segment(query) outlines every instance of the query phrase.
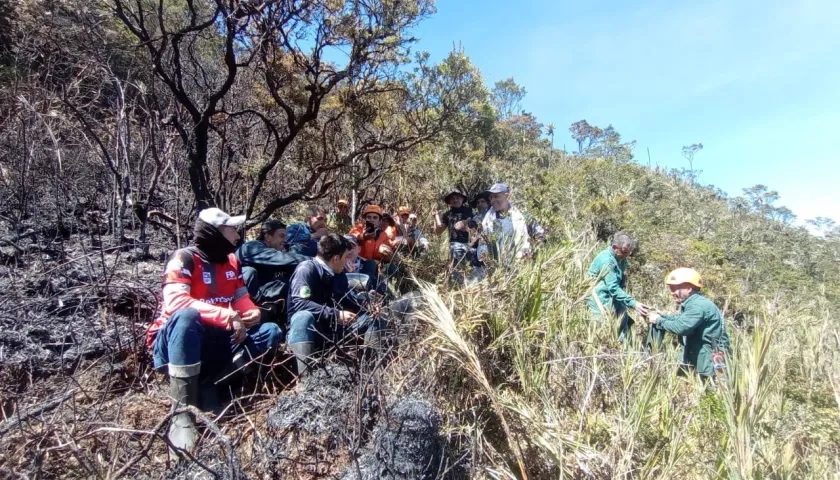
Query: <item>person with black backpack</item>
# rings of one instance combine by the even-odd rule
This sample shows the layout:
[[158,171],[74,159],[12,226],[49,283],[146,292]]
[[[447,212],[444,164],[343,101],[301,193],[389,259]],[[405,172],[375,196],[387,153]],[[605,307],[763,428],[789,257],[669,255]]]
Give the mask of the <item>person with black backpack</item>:
[[240,262],[243,278],[249,294],[256,304],[262,308],[265,319],[277,322],[282,325],[285,320],[285,311],[284,304],[288,294],[288,287],[291,276],[298,264],[310,258],[303,255],[286,251],[286,226],[281,220],[269,220],[262,225],[260,234],[258,239],[246,242],[237,250],[236,255]]

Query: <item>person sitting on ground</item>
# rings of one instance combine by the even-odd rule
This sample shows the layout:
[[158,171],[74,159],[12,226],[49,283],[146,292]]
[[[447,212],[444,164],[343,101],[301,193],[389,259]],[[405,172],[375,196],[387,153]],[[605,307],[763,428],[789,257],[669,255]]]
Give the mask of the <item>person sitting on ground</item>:
[[312,243],[311,233],[305,223],[295,223],[288,226],[286,230],[286,243],[288,251],[296,254],[305,256],[309,258],[313,258],[314,254],[311,247]]
[[289,327],[288,344],[295,356],[299,375],[304,373],[311,363],[311,356],[328,344],[341,342],[354,335],[364,335],[366,346],[376,349],[381,346],[381,331],[384,326],[382,322],[367,314],[357,302],[335,285],[336,276],[343,272],[353,249],[353,244],[341,236],[334,234],[328,234],[319,241],[318,254],[314,259],[300,263],[292,277],[289,298]]
[[463,272],[467,263],[466,258],[469,251],[469,241],[468,222],[473,216],[472,208],[464,203],[469,199],[459,190],[455,188],[443,197],[443,201],[451,208],[441,216],[437,210],[433,212],[435,221],[434,232],[437,236],[448,230],[450,245],[450,256],[452,272],[452,279],[457,283],[463,283]]
[[648,314],[648,306],[639,302],[625,291],[627,259],[635,250],[636,242],[628,233],[620,232],[614,235],[610,246],[598,254],[589,268],[587,274],[594,283],[591,293],[586,298],[594,319],[602,321],[608,316],[614,316],[620,319],[618,334],[620,340],[624,341],[630,333],[633,322],[627,313],[627,309],[635,309],[643,316]]
[[483,191],[474,197],[472,204],[475,214],[473,217],[473,221],[476,226],[471,228],[478,228],[482,222],[484,217],[490,208],[490,195],[489,191]]
[[408,216],[408,222],[406,226],[407,230],[407,233],[406,237],[411,253],[417,255],[423,255],[429,250],[429,242],[418,226],[418,218],[416,214],[412,213]]
[[386,224],[382,225],[383,211],[378,205],[372,204],[366,207],[362,212],[362,221],[353,227],[349,233],[354,236],[358,240],[360,247],[360,256],[367,260],[374,260],[378,262],[386,262],[392,260],[394,253],[393,244],[386,230],[390,225]]
[[483,241],[479,244],[478,253],[480,261],[490,257],[506,266],[512,266],[515,259],[530,258],[534,256],[533,242],[543,242],[545,238],[545,231],[530,215],[514,206],[509,200],[510,192],[508,185],[501,183],[496,183],[488,190],[490,207],[483,219],[481,225]]
[[329,232],[326,225],[327,215],[326,210],[318,206],[310,206],[309,213],[303,222],[290,225],[287,230],[288,242],[292,251],[311,258],[316,256],[318,240]]
[[286,225],[280,220],[269,220],[262,225],[259,239],[246,242],[237,250],[236,255],[240,262],[243,278],[253,301],[262,308],[265,317],[264,321],[274,320],[280,322],[283,318],[285,301],[287,297],[289,280],[297,265],[310,258],[303,255],[286,251]]
[[362,221],[351,229],[349,233],[357,239],[360,247],[360,256],[362,260],[362,266],[360,272],[369,276],[374,287],[381,293],[385,293],[387,289],[386,282],[397,274],[398,268],[395,262],[397,260],[395,251],[396,245],[389,235],[387,229],[391,226],[383,222],[383,211],[378,205],[370,204],[362,212]]
[[[359,256],[360,248],[357,239],[351,235],[347,234],[341,236],[351,243],[352,247],[348,255],[343,271],[335,276],[334,289],[336,297],[344,301],[351,301],[361,307],[368,304],[368,300],[374,296],[374,295],[368,291],[372,288],[370,277],[362,273],[362,261]],[[367,280],[363,283],[359,283],[363,278]],[[349,300],[344,298],[344,295],[348,295]],[[349,281],[352,275],[353,281]]]
[[396,221],[392,215],[386,212],[384,212],[381,220],[380,225],[384,227],[384,230],[388,238],[392,245],[396,245],[401,243],[402,239],[402,233]]
[[336,202],[335,210],[329,214],[327,224],[329,232],[347,232],[353,225],[350,213],[349,204],[347,200],[341,199]]
[[[270,358],[283,339],[283,331],[274,323],[261,323],[260,312],[249,296],[240,272],[239,261],[233,253],[240,237],[236,229],[245,223],[245,216],[232,217],[217,208],[210,208],[201,211],[195,225],[194,246],[174,251],[164,269],[161,313],[147,331],[147,345],[153,352],[154,368],[158,371],[167,371],[169,375],[173,409],[187,405],[198,407],[202,396],[214,397],[213,383],[199,394],[200,380],[215,379],[242,368],[252,359],[263,354]],[[192,449],[197,438],[194,416],[190,413],[182,413],[174,416],[168,434],[171,444],[180,449]]]
[[397,212],[396,223],[399,231],[399,235],[405,237],[409,230],[408,220],[411,213],[410,207],[405,206],[400,206]]
[[683,374],[689,371],[696,373],[705,381],[712,379],[716,372],[722,373],[725,366],[725,357],[730,348],[729,337],[726,331],[722,313],[715,304],[700,292],[703,285],[700,274],[692,268],[678,268],[667,275],[666,282],[674,301],[679,308],[680,314],[664,315],[658,311],[650,312],[648,320],[656,330],[668,332],[684,338],[683,364],[680,370]]

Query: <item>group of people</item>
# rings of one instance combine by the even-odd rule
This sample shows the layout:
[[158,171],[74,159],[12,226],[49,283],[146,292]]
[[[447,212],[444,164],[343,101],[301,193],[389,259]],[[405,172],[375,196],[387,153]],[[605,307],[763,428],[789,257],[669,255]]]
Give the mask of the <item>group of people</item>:
[[[261,363],[271,363],[284,338],[295,359],[298,375],[306,374],[314,355],[328,345],[336,345],[364,338],[363,351],[381,353],[383,331],[388,327],[388,312],[405,312],[411,297],[393,300],[384,284],[399,268],[400,254],[422,254],[430,245],[417,226],[417,218],[407,206],[398,208],[396,219],[376,204],[365,205],[355,226],[350,218],[348,201],[340,200],[331,214],[319,207],[310,207],[303,222],[288,225],[276,219],[262,223],[258,238],[240,244],[240,232],[246,221],[245,216],[231,216],[216,207],[200,211],[194,227],[194,245],[173,252],[164,269],[161,313],[147,331],[147,345],[152,353],[155,370],[168,372],[173,406],[191,406],[210,411],[221,410],[217,390]],[[197,437],[194,415],[187,411],[174,415],[168,437],[174,447],[190,449]],[[391,299],[389,309],[378,308]]]
[[[365,205],[354,225],[347,201],[339,200],[332,213],[316,206],[309,210],[303,222],[288,225],[276,219],[262,223],[258,238],[240,244],[240,232],[246,221],[245,216],[231,216],[217,208],[203,209],[196,220],[193,245],[173,252],[164,268],[161,313],[146,334],[156,370],[168,373],[174,407],[187,405],[211,411],[220,410],[217,389],[261,363],[270,364],[284,340],[294,356],[298,376],[312,368],[313,357],[327,346],[361,343],[361,351],[379,357],[392,312],[405,312],[412,298],[394,298],[384,286],[385,280],[399,271],[401,255],[423,254],[430,246],[418,227],[417,216],[407,207],[398,207],[395,218],[376,204]],[[594,287],[588,299],[595,318],[621,317],[620,335],[623,339],[630,332],[629,308],[648,318],[656,332],[670,332],[685,337],[685,362],[706,378],[714,373],[713,355],[728,343],[719,310],[698,291],[703,286],[694,270],[681,269],[671,273],[668,283],[682,311],[679,315],[662,315],[624,292],[626,260],[636,246],[630,235],[619,233],[607,249],[596,258],[589,271]],[[463,283],[468,269],[474,278],[480,278],[490,261],[504,269],[534,256],[537,245],[545,241],[546,232],[532,217],[511,203],[509,186],[499,182],[471,199],[455,188],[441,198],[450,208],[442,213],[434,211],[434,234],[448,232],[453,281]],[[174,415],[168,437],[173,446],[189,450],[195,443],[197,435],[194,416],[186,411]]]
[[620,340],[625,341],[630,337],[633,322],[628,313],[631,308],[647,319],[649,325],[647,344],[651,347],[660,345],[666,332],[678,336],[684,348],[680,373],[692,371],[701,377],[704,381],[708,381],[724,368],[724,362],[729,350],[729,338],[726,331],[722,314],[715,304],[701,293],[703,285],[700,274],[694,269],[682,267],[669,273],[665,281],[679,310],[678,314],[666,315],[637,300],[625,291],[627,259],[635,250],[636,242],[628,233],[620,232],[613,236],[611,245],[597,255],[588,270],[588,275],[594,284],[592,290],[586,298],[594,318],[600,321],[610,318],[618,318],[618,335]]
[[472,200],[472,206],[468,202],[468,197],[456,188],[449,192],[442,199],[450,208],[442,214],[434,212],[435,220],[434,233],[439,234],[448,231],[452,272],[452,280],[457,283],[464,283],[467,279],[465,275],[469,269],[469,279],[478,280],[484,277],[487,260],[491,258],[504,266],[510,266],[520,259],[530,258],[534,255],[536,245],[545,242],[546,232],[529,214],[514,206],[510,199],[510,188],[505,183],[496,183],[487,190],[480,193]]

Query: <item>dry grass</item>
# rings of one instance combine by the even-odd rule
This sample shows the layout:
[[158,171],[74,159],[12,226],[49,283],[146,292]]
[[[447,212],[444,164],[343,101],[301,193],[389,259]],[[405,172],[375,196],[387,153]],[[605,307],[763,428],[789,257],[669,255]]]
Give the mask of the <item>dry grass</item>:
[[[760,298],[762,315],[743,323],[754,326],[747,331],[730,326],[734,350],[727,376],[708,389],[695,379],[676,375],[680,352],[669,340],[660,354],[645,354],[638,340],[627,348],[616,341],[614,324],[592,322],[582,298],[591,286],[584,273],[595,247],[578,236],[543,253],[535,264],[520,264],[515,271],[497,272],[479,286],[446,293],[429,284],[420,285],[427,302],[422,319],[429,328],[423,351],[423,367],[413,371],[448,411],[452,431],[472,437],[475,478],[832,478],[840,472],[840,443],[838,322],[825,302],[786,298],[768,302]],[[636,325],[636,339],[644,339],[645,327]]]

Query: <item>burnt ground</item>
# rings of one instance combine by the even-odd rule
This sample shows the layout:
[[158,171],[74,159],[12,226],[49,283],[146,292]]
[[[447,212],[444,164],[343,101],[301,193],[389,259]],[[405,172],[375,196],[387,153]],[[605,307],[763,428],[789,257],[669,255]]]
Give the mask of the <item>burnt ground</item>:
[[[422,393],[399,397],[389,395],[382,362],[361,361],[357,354],[326,358],[323,366],[299,384],[287,368],[292,358],[279,356],[272,369],[262,369],[259,376],[236,385],[230,393],[232,401],[222,419],[201,415],[203,437],[193,458],[180,461],[169,455],[165,437],[170,416],[167,378],[151,371],[144,343],[145,330],[158,309],[159,280],[168,248],[152,247],[148,257],[141,259],[121,248],[109,248],[85,238],[50,243],[45,251],[42,241],[24,253],[4,250],[0,274],[0,414],[0,470],[13,478],[329,478],[357,479],[464,478],[463,453],[448,445],[441,433],[442,416]],[[412,341],[409,329],[399,332],[402,344]],[[404,325],[409,315],[398,315]]]

